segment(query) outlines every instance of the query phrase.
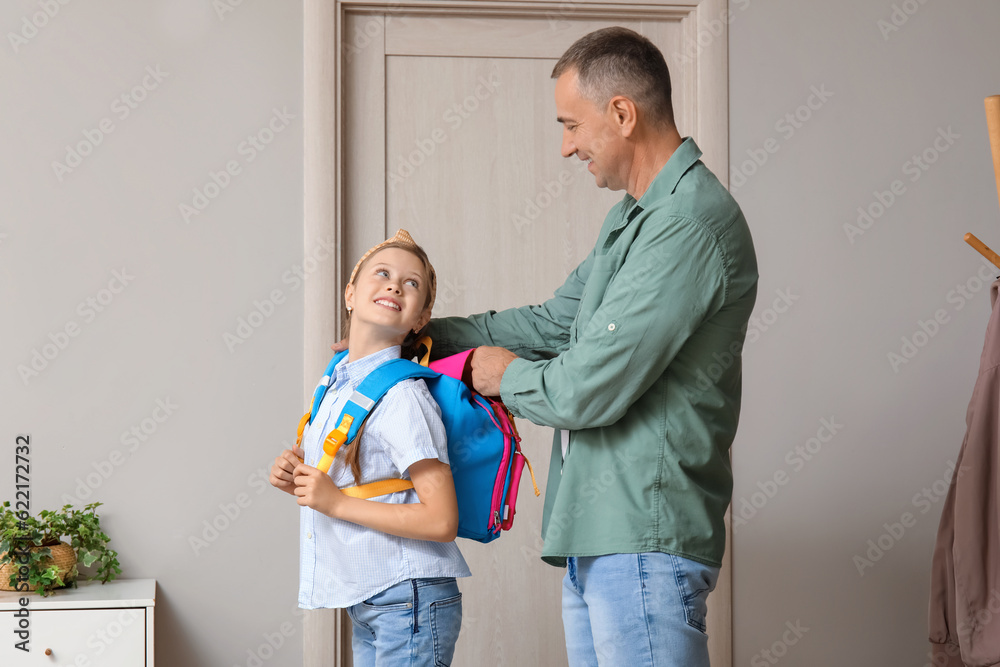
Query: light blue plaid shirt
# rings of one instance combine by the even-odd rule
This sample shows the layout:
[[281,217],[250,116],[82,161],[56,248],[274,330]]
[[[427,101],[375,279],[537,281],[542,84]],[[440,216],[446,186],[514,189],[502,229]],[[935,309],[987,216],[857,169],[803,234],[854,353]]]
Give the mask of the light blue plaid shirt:
[[[304,609],[345,608],[365,600],[399,582],[414,578],[470,576],[470,571],[455,542],[443,543],[398,537],[349,522],[332,518],[303,506],[300,515],[300,573],[299,606]],[[448,463],[447,440],[439,409],[422,379],[402,381],[389,390],[370,414],[360,441],[361,483],[394,477],[410,479],[407,470],[416,461],[432,458]],[[337,427],[336,420],[351,394],[367,374],[385,362],[400,357],[400,347],[395,345],[348,364],[346,356],[335,368],[327,392],[302,439],[306,464],[316,466],[322,454],[322,443],[328,433]],[[345,463],[342,449],[328,472],[338,487],[355,486],[353,474]],[[398,504],[420,502],[414,490],[410,489],[372,499],[379,502]]]

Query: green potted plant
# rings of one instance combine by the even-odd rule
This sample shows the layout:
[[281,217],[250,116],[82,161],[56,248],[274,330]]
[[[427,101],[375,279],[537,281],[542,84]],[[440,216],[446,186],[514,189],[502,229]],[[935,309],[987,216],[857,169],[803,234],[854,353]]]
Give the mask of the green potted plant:
[[[46,597],[52,589],[76,584],[78,573],[77,563],[94,570],[88,579],[99,579],[104,583],[114,579],[121,572],[116,552],[108,547],[109,537],[102,531],[96,509],[101,503],[90,503],[80,511],[67,504],[57,511],[43,510],[35,518],[22,511],[16,512],[10,509],[10,502],[5,501],[0,512],[0,589],[22,591],[32,590]],[[61,538],[68,538],[70,543],[63,542]]]

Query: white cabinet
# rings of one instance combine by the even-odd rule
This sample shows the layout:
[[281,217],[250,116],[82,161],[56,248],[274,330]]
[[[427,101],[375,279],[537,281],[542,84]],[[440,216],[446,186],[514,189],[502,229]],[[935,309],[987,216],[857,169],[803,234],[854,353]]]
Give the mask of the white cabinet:
[[[14,667],[153,667],[153,627],[155,596],[155,580],[118,580],[103,585],[97,582],[81,582],[78,588],[58,590],[44,598],[36,594],[0,592],[0,665]],[[28,597],[27,613],[28,653],[15,646],[24,639],[16,633],[23,627],[24,615],[20,602],[21,597]]]

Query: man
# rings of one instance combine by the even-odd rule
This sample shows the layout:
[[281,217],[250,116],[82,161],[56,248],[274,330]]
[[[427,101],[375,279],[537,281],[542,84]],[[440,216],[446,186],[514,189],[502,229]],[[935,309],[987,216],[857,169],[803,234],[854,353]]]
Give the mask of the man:
[[650,41],[625,28],[609,28],[586,35],[570,47],[553,69],[558,120],[563,126],[562,156],[585,159],[598,187],[627,191],[621,202],[608,213],[593,251],[548,301],[540,305],[431,321],[435,354],[448,354],[480,345],[473,358],[473,381],[481,394],[499,395],[516,416],[556,428],[543,518],[544,561],[567,568],[563,586],[563,619],[570,666],[707,666],[706,599],[716,582],[725,546],[724,516],[733,492],[728,452],[736,431],[741,395],[741,349],[756,295],[757,267],[750,233],[738,205],[703,163],[693,139],[681,139],[673,120],[669,74],[661,53]]

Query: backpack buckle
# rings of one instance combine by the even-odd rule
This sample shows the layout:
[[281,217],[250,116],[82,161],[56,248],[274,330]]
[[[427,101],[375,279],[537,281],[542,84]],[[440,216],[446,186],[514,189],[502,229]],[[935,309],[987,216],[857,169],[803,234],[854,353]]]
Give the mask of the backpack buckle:
[[340,447],[346,442],[351,425],[354,419],[351,415],[345,414],[339,426],[328,434],[323,444],[323,449],[324,453],[317,467],[322,472],[327,473]]

